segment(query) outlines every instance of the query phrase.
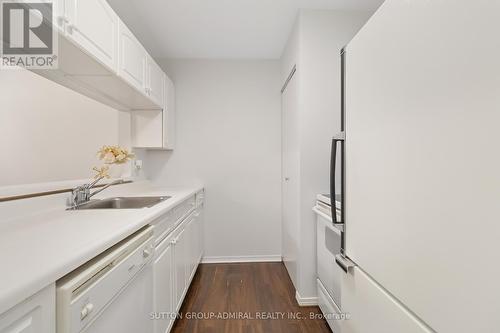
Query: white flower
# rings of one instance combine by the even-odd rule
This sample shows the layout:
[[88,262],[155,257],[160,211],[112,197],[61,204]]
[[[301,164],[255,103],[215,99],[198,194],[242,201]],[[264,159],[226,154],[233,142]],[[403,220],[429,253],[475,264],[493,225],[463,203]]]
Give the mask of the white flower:
[[113,153],[111,152],[109,152],[105,154],[103,158],[104,163],[108,164],[112,164],[116,162],[116,159]]

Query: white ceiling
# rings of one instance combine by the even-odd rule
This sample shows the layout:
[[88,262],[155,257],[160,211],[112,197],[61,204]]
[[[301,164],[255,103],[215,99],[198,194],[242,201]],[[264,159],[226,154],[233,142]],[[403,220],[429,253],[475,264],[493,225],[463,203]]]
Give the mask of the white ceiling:
[[114,9],[155,58],[206,58],[229,59],[276,59],[280,57],[299,9],[371,10],[375,10],[384,0],[148,0],[108,0]]

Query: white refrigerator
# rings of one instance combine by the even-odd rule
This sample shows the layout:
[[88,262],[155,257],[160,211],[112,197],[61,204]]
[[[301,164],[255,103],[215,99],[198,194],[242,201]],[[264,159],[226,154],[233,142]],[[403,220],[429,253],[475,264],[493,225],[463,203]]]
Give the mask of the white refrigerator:
[[349,314],[350,319],[343,322],[342,333],[402,333],[425,332],[454,333],[487,333],[500,332],[500,0],[387,0],[345,48],[345,146],[344,175],[345,198],[344,245],[344,257],[338,261],[347,271],[342,280],[342,311]]

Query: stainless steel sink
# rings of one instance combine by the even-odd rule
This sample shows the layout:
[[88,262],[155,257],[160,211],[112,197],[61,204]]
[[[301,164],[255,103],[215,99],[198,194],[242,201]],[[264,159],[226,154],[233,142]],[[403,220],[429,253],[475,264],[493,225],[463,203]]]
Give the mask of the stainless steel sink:
[[134,209],[149,208],[155,205],[171,198],[170,196],[151,196],[147,197],[116,197],[104,199],[92,200],[84,204],[71,208],[74,210],[81,210],[104,209]]

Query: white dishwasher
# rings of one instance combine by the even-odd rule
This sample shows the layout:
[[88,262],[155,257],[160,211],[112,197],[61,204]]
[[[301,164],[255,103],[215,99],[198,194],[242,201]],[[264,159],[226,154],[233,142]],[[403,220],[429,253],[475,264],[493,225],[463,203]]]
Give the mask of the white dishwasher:
[[151,261],[153,257],[154,245],[153,228],[148,226],[135,233],[58,281],[56,286],[57,320],[57,333],[109,333],[113,332],[128,333],[153,333],[153,322],[150,317],[153,310],[153,282]]

